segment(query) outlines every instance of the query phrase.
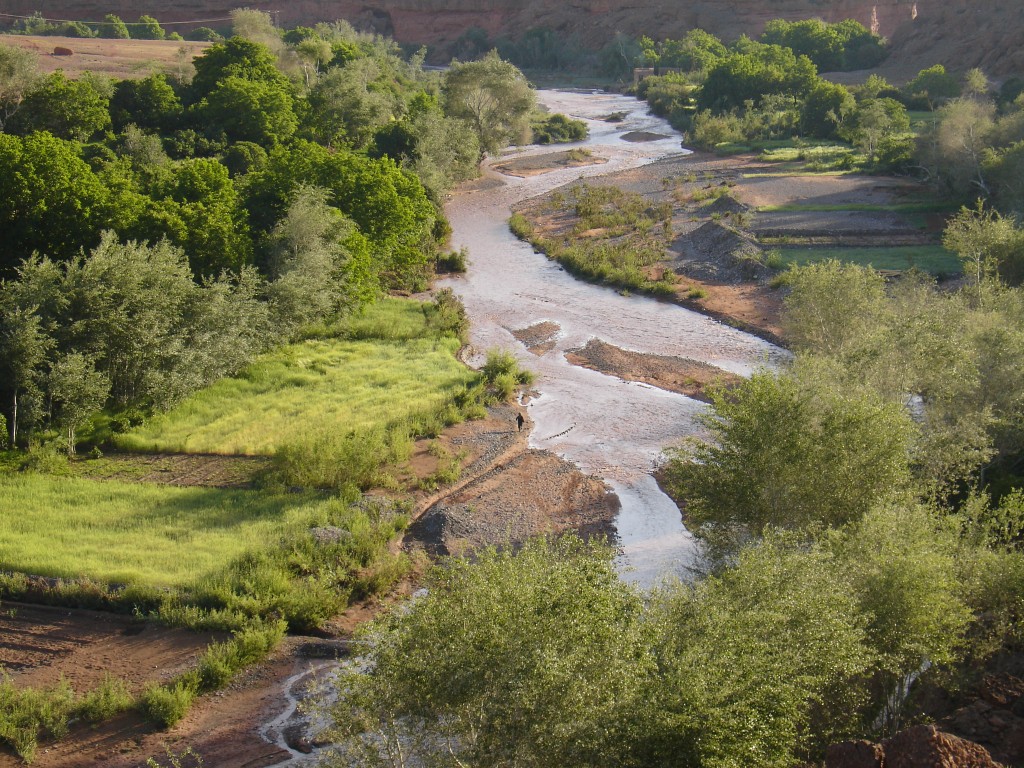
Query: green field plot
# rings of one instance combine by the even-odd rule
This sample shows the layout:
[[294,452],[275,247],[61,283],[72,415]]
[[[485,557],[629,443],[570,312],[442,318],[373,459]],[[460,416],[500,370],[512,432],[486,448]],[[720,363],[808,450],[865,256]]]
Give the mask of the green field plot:
[[902,271],[914,268],[934,274],[952,275],[961,273],[961,265],[957,256],[939,245],[918,245],[912,246],[878,247],[863,247],[783,248],[779,249],[784,262],[800,265],[833,259],[863,265],[869,265],[877,269]]
[[84,577],[103,582],[178,588],[213,573],[243,553],[266,549],[291,531],[306,528],[325,502],[298,495],[281,496],[205,488],[186,488],[19,473],[0,475],[0,570],[59,577]]
[[317,339],[291,345],[263,356],[236,377],[221,380],[135,430],[116,438],[116,446],[122,450],[267,455],[282,445],[311,436],[393,426],[431,412],[474,377],[454,356],[461,342],[449,336],[440,336],[427,326],[420,303],[395,301],[381,302],[342,330],[344,338]]

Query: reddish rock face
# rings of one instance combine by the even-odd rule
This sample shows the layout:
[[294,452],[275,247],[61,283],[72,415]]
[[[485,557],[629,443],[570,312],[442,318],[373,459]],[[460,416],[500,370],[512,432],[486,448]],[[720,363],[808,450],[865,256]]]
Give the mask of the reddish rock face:
[[[833,22],[852,17],[888,36],[901,24],[912,19],[915,8],[941,4],[941,0],[838,0],[825,3],[820,0],[696,0],[683,4],[669,0],[564,0],[555,3],[548,0],[273,0],[251,3],[248,7],[271,12],[284,27],[345,18],[357,26],[392,36],[401,43],[448,44],[472,27],[480,27],[493,36],[514,36],[529,29],[545,27],[578,37],[586,46],[599,47],[619,32],[633,36],[648,34],[661,38],[676,36],[698,26],[730,40],[744,33],[755,35],[773,18],[822,18]],[[95,19],[112,12],[131,22],[143,14],[153,15],[162,22],[225,18],[239,4],[233,0],[140,0],[67,0],[61,4],[60,16],[75,19]],[[28,15],[40,7],[36,0],[0,0],[0,11]]]
[[[530,29],[549,28],[592,49],[600,48],[620,32],[633,38],[645,34],[658,38],[679,37],[691,28],[703,28],[731,42],[742,34],[757,36],[766,22],[774,18],[795,19],[820,18],[834,22],[851,17],[893,41],[891,61],[909,77],[922,68],[939,62],[959,72],[977,66],[993,77],[1024,71],[1024,46],[1019,45],[1024,29],[1024,3],[1013,0],[999,2],[968,0],[690,0],[684,4],[673,0],[475,0],[256,0],[247,6],[271,13],[282,27],[345,19],[362,29],[394,37],[398,42],[431,45],[444,60],[450,45],[473,26],[484,29],[492,39],[503,36],[514,38]],[[189,26],[175,27],[179,32],[199,25],[223,27],[231,10],[247,3],[225,0],[63,0],[58,14],[61,18],[93,20],[112,12],[131,22],[146,13],[166,22],[196,21]],[[0,0],[0,12],[28,15],[40,9],[37,0]]]
[[1000,764],[994,761],[988,751],[979,745],[938,730],[935,726],[918,725],[901,732],[885,743],[885,753],[884,764],[885,768],[1000,768]]

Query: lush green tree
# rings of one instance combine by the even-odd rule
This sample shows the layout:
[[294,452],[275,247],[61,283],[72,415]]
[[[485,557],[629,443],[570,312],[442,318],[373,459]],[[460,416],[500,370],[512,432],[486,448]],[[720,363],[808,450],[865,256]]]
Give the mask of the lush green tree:
[[375,298],[380,291],[377,275],[373,272],[367,244],[355,225],[338,211],[327,204],[328,191],[303,185],[297,190],[285,215],[274,228],[270,238],[272,257],[269,271],[274,279],[267,288],[275,316],[284,327],[295,327],[331,318],[340,312],[356,308]]
[[373,661],[369,671],[346,667],[337,686],[333,736],[339,740],[344,757],[366,765],[403,765],[411,758],[484,766],[571,766],[637,765],[627,758],[645,713],[650,709],[645,688],[655,668],[639,595],[620,580],[612,564],[612,550],[570,538],[554,543],[533,540],[516,553],[481,552],[475,562],[448,560],[432,572],[425,595],[373,623],[364,634]]
[[210,47],[200,56],[195,59],[196,72],[188,89],[188,100],[192,103],[197,103],[210,94],[219,82],[229,77],[236,77],[245,80],[275,85],[286,91],[288,87],[287,78],[277,69],[275,56],[265,45],[240,37],[232,37],[224,42]]
[[412,167],[423,184],[437,200],[458,182],[475,177],[478,173],[479,146],[476,133],[468,123],[459,119],[446,117],[438,110],[429,110],[416,115],[412,120],[412,130],[415,139],[414,156]]
[[127,27],[124,22],[119,16],[112,14],[106,14],[104,17],[104,23],[98,26],[98,36],[103,38],[124,39],[129,39],[131,36]]
[[422,283],[434,247],[432,232],[436,219],[436,212],[419,181],[412,173],[399,168],[388,157],[376,160],[344,151],[333,151],[308,142],[297,142],[293,148],[278,150],[271,154],[265,170],[248,175],[245,188],[250,219],[256,231],[269,232],[281,217],[299,186],[308,183],[329,191],[329,203],[355,222],[369,241],[378,272],[385,287],[414,286]]
[[237,271],[241,266],[252,262],[252,243],[242,202],[225,166],[214,159],[196,159],[180,162],[154,189],[152,196],[170,201],[168,208],[184,225],[183,231],[168,230],[165,234],[184,249],[196,275],[213,276],[225,269]]
[[765,45],[742,39],[733,52],[710,69],[697,98],[698,107],[725,110],[742,107],[749,101],[757,105],[767,94],[782,94],[792,96],[802,96],[811,90],[817,82],[817,74],[813,62],[805,56],[798,56],[790,49],[775,45]]
[[876,66],[886,55],[883,40],[855,20],[849,19],[832,25],[817,19],[800,20],[791,22],[779,19],[768,22],[760,40],[767,44],[775,44],[790,48],[798,55],[805,55],[813,61],[820,71],[829,71],[863,69]]
[[805,361],[788,374],[758,373],[728,392],[712,393],[713,411],[701,420],[711,440],[693,442],[673,453],[664,471],[673,496],[684,503],[688,528],[708,546],[709,554],[715,562],[734,554],[743,543],[761,535],[766,527],[808,530],[823,526],[837,526],[858,518],[880,500],[905,487],[910,479],[909,450],[914,430],[909,416],[899,403],[887,402],[869,390],[838,387],[822,366]]
[[698,765],[712,768],[756,765],[789,768],[811,754],[820,754],[826,745],[854,733],[867,699],[861,683],[876,661],[866,642],[866,617],[851,593],[842,568],[831,554],[818,548],[806,549],[773,534],[763,543],[743,548],[734,566],[710,577],[679,585],[656,598],[661,634],[658,646],[664,676],[656,694],[663,722],[664,753],[657,765]]
[[315,84],[308,97],[310,112],[307,123],[313,136],[320,142],[329,146],[341,143],[356,148],[364,148],[377,130],[389,124],[398,115],[400,102],[394,95],[375,88],[374,84],[381,72],[374,60],[362,57],[343,67],[333,68]]
[[1024,283],[1024,230],[1018,228],[1014,218],[1001,216],[998,212],[980,207],[972,209],[964,208],[950,220],[943,236],[943,244],[958,255],[963,263],[964,271],[978,288],[986,279],[996,275],[1011,285],[1018,286]]
[[65,430],[68,455],[75,455],[76,431],[87,419],[105,403],[110,389],[110,382],[104,375],[95,369],[94,361],[81,353],[74,352],[63,355],[52,363],[47,380],[48,396],[56,412],[57,423]]
[[147,15],[142,15],[133,29],[133,37],[139,39],[158,40],[162,40],[166,38],[166,32],[154,17]]
[[922,70],[910,81],[905,85],[903,90],[906,97],[919,106],[932,110],[945,101],[956,97],[960,94],[961,88],[959,83],[953,75],[947,73],[945,67],[939,63],[931,67]]
[[501,59],[493,50],[479,61],[467,62],[454,61],[445,74],[443,88],[446,115],[468,121],[476,131],[481,151],[494,153],[510,143],[524,139],[529,126],[528,118],[535,104],[535,96],[524,76],[515,66]]
[[885,305],[885,282],[881,275],[873,269],[832,260],[828,260],[792,270],[787,274],[787,282],[793,288],[785,301],[785,333],[796,349],[815,352],[831,356],[838,356],[858,343],[873,328]]
[[109,106],[114,129],[119,131],[129,124],[134,124],[143,129],[165,133],[176,127],[182,115],[182,104],[175,90],[167,81],[166,75],[155,73],[147,77],[139,80],[126,79],[118,82]]
[[695,29],[688,32],[679,40],[666,39],[656,44],[649,36],[641,38],[642,63],[647,66],[677,68],[689,71],[707,71],[728,53],[726,46],[715,36],[701,29]]
[[0,282],[0,382],[0,389],[3,393],[3,408],[7,414],[6,423],[9,433],[8,445],[13,448],[18,446],[19,430],[23,423],[29,426],[41,415],[43,367],[54,341],[43,331],[41,319],[34,306],[20,306],[16,288],[12,283]]
[[37,56],[33,52],[14,46],[0,44],[0,131],[3,131],[9,119],[17,112],[27,95],[34,91],[40,78]]
[[69,80],[59,71],[50,75],[36,88],[26,95],[18,112],[6,123],[7,132],[23,135],[37,131],[46,131],[60,138],[84,141],[110,125],[109,99],[99,92],[93,82],[87,79]]
[[108,222],[110,210],[110,193],[89,166],[79,157],[77,144],[66,142],[45,133],[37,133],[22,138],[9,135],[0,135],[0,217],[4,234],[0,247],[0,269],[7,274],[24,258],[36,250],[58,259],[71,258],[83,247],[90,247],[98,241],[99,230]]
[[985,164],[986,154],[991,144],[995,127],[995,107],[992,102],[964,98],[949,101],[937,110],[937,119],[928,132],[921,137],[920,150],[923,165],[957,197],[972,199],[989,194],[990,190],[985,174]]
[[941,519],[925,507],[904,504],[882,506],[871,511],[838,538],[833,547],[842,563],[854,595],[868,621],[868,643],[877,656],[878,680],[887,699],[883,713],[891,733],[899,728],[902,703],[912,678],[932,664],[947,665],[956,660],[963,646],[965,630],[973,618],[964,600],[964,590],[957,578],[957,556],[960,546],[954,521]]
[[197,105],[196,109],[208,132],[214,135],[223,134],[233,141],[249,141],[269,147],[285,142],[293,135],[298,125],[298,119],[295,114],[293,100],[289,90],[276,83],[245,79],[233,75],[220,80],[210,93]]
[[875,162],[880,144],[888,137],[909,132],[910,122],[906,109],[900,102],[890,98],[866,99],[857,104],[850,123],[845,132],[861,150],[867,154],[871,163]]
[[856,103],[850,91],[841,85],[819,80],[803,100],[801,107],[801,129],[804,134],[821,138],[829,138],[840,134],[849,118],[853,115],[856,109]]

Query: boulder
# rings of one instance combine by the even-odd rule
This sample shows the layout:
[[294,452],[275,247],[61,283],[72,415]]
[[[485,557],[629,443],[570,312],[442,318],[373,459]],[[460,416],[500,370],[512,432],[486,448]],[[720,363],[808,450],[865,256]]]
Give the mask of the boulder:
[[995,762],[987,750],[982,746],[941,731],[933,725],[918,725],[904,730],[884,743],[885,756],[884,768],[1001,768],[1000,764]]
[[56,46],[53,50],[53,56],[68,56],[74,54],[74,50],[64,47],[60,46]]

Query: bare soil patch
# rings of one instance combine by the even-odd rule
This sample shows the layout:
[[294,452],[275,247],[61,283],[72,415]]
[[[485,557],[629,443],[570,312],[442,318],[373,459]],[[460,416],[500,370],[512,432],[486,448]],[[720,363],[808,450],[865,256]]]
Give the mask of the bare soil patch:
[[[175,73],[183,64],[190,67],[192,59],[209,47],[211,43],[184,41],[124,40],[46,36],[1,35],[0,39],[6,44],[27,49],[38,53],[40,70],[49,73],[60,69],[69,77],[76,77],[87,71],[97,72],[121,79],[142,78],[154,72]],[[72,50],[72,55],[53,55],[56,46]]]
[[211,641],[215,635],[167,627],[121,615],[100,612],[13,603],[5,600],[0,615],[0,664],[20,686],[45,686],[53,684],[64,676],[79,694],[97,686],[106,672],[125,680],[137,690],[147,681],[168,679],[188,669]]
[[505,175],[523,178],[543,174],[557,169],[579,167],[607,163],[606,159],[595,156],[584,150],[567,150],[565,151],[516,158],[493,165],[493,169]]
[[623,349],[593,338],[582,348],[571,350],[565,356],[570,363],[628,380],[646,383],[665,390],[679,393],[708,403],[707,386],[714,385],[729,386],[740,381],[741,377],[703,362],[681,357],[642,353]]
[[251,486],[256,475],[268,465],[269,457],[259,457],[193,454],[111,454],[98,460],[83,460],[75,466],[84,476],[96,479],[146,482],[186,487],[197,486],[227,488],[243,488]]

